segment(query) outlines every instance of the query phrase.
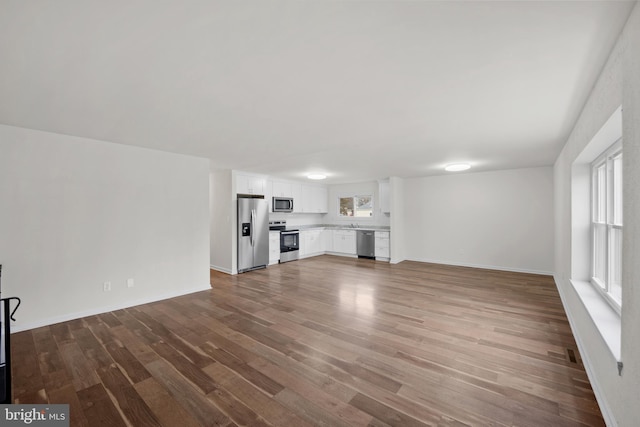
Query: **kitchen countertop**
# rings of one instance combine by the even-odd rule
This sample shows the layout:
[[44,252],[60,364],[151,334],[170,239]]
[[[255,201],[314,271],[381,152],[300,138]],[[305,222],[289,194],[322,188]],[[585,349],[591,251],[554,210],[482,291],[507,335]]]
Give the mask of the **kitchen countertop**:
[[349,225],[331,224],[313,224],[311,225],[306,225],[294,226],[301,231],[315,229],[320,229],[343,230],[360,230],[377,231],[381,231],[390,232],[390,226],[375,226],[373,225],[369,226],[367,225],[354,228]]

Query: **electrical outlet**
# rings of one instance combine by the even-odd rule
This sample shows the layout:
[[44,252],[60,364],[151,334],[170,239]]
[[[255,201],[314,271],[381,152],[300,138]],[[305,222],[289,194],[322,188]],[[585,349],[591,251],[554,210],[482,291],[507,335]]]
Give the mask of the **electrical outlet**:
[[105,281],[103,284],[103,291],[106,292],[111,291],[111,282],[109,281]]
[[127,278],[127,287],[130,288],[134,287],[134,280],[133,278],[129,278],[128,280]]

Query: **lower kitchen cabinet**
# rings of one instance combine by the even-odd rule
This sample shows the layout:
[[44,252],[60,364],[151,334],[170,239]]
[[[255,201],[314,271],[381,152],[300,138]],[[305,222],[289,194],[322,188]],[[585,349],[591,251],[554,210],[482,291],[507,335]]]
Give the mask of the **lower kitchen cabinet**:
[[302,230],[300,233],[300,256],[301,258],[323,254],[326,251],[324,241],[324,230],[320,229],[313,229],[309,230]]
[[[299,258],[306,258],[329,253],[337,255],[353,256],[357,256],[357,243],[356,230],[352,229],[333,229],[312,228],[300,230],[300,241]],[[388,261],[390,257],[389,242],[390,231],[375,231],[375,258],[382,261]],[[279,241],[278,239],[277,252],[279,258]],[[276,256],[275,250],[271,256]],[[273,260],[270,256],[270,264]]]
[[356,234],[355,230],[333,230],[333,252],[338,253],[352,255],[356,255]]
[[269,265],[276,264],[280,261],[280,231],[269,231]]
[[376,259],[380,258],[386,260],[390,259],[390,233],[385,231],[375,231],[375,255]]

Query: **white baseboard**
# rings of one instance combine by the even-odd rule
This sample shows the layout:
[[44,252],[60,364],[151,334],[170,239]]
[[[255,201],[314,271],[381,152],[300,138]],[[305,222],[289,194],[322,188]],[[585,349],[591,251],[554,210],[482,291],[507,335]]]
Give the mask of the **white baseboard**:
[[357,258],[357,255],[353,254],[350,254],[342,253],[327,251],[329,252],[325,252],[325,254],[330,255],[340,256],[345,257],[353,258]]
[[81,318],[113,311],[145,304],[207,290],[211,290],[211,285],[207,284],[198,287],[155,295],[139,299],[101,307],[79,312],[65,314],[44,319],[29,323],[12,326],[11,334],[23,331]]
[[210,269],[211,269],[222,272],[228,274],[234,274],[232,271],[226,268],[218,266],[212,265],[210,265]]
[[493,270],[513,272],[533,274],[553,276],[553,272],[549,271],[538,270],[522,268],[518,268],[501,266],[478,264],[468,263],[462,263],[454,262],[443,260],[423,259],[417,258],[407,258],[406,261],[411,261],[446,265],[464,267],[476,268]]
[[311,258],[312,257],[324,255],[329,253],[325,252],[315,252],[317,253],[305,254],[304,256],[300,256],[299,259]]

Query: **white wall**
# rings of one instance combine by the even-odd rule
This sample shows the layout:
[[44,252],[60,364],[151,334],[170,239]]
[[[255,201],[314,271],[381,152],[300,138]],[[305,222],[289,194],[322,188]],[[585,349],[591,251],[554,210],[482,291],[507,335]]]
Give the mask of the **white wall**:
[[406,259],[405,254],[405,242],[407,231],[411,227],[405,221],[404,215],[405,205],[404,179],[397,177],[390,177],[390,207],[391,211],[390,218],[390,263],[395,264],[400,263]]
[[[0,261],[3,265],[3,297],[16,296],[23,299],[13,331],[21,330],[209,288],[209,241],[208,160],[93,140],[0,125]],[[102,284],[111,281],[112,290],[104,293]],[[135,280],[134,288],[128,288],[126,282],[130,278]]]
[[234,230],[234,226],[236,219],[233,208],[234,201],[232,195],[232,174],[231,170],[213,171],[210,176],[210,209],[211,213],[210,264],[211,268],[230,274],[233,270],[232,251],[232,245]]
[[523,169],[477,173],[456,174],[404,180],[404,190],[405,258],[411,260],[551,274],[553,267],[553,171],[551,167]]
[[[325,215],[325,221],[330,224],[346,224],[357,223],[360,225],[390,226],[390,216],[381,212],[379,194],[379,185],[377,181],[371,182],[364,182],[344,184],[330,185],[328,193],[328,214]],[[338,216],[338,206],[340,197],[349,197],[357,195],[373,195],[373,216],[370,218],[344,218]]]
[[[590,96],[555,165],[555,224],[556,234],[555,279],[560,292],[592,384],[609,425],[630,426],[636,425],[640,416],[640,407],[637,403],[640,392],[640,339],[638,333],[640,322],[640,264],[638,260],[640,253],[640,161],[640,48],[640,8],[637,3]],[[569,280],[575,272],[583,270],[574,265],[577,261],[571,256],[582,251],[582,247],[571,247],[581,241],[571,234],[579,224],[572,224],[572,185],[572,165],[612,114],[622,104],[624,208],[622,324],[621,343],[621,360],[625,365],[619,377],[615,358],[587,312],[584,305]]]

